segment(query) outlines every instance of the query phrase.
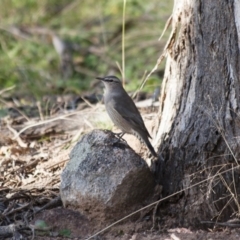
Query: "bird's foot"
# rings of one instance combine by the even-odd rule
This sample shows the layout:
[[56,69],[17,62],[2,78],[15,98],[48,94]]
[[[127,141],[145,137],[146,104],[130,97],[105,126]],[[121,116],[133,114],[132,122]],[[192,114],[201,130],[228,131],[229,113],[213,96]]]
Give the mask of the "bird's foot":
[[117,140],[113,143],[115,144],[121,141],[125,141],[123,142],[127,143],[125,139],[121,138],[123,137],[125,133],[123,132],[119,133],[114,133],[114,134],[117,138]]

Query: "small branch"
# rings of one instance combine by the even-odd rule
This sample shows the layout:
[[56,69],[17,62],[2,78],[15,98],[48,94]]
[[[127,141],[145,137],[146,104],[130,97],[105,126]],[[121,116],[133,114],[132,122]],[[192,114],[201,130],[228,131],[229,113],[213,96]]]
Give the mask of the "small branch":
[[16,226],[15,224],[11,224],[7,226],[0,226],[0,236],[6,238],[4,237],[9,237],[13,236],[13,235],[16,230]]
[[240,223],[225,222],[219,222],[205,221],[201,221],[202,224],[214,224],[214,225],[227,227],[234,228],[238,228],[240,227]]
[[57,197],[53,199],[49,202],[39,209],[35,211],[35,214],[43,210],[51,208],[57,207],[62,205],[62,202],[60,196]]
[[124,0],[123,3],[123,10],[122,25],[122,72],[123,86],[125,86],[125,20],[126,4],[126,0]]

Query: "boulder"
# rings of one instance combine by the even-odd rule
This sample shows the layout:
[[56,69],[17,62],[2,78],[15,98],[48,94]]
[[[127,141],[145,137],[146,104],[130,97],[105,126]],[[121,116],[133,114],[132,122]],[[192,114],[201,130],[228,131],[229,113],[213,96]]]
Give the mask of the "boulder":
[[60,192],[62,201],[65,207],[79,211],[90,218],[100,221],[105,220],[116,220],[127,215],[143,206],[153,193],[155,184],[153,175],[144,160],[129,147],[126,142],[120,141],[111,131],[103,130],[95,130],[83,136],[70,153],[70,160],[61,174],[61,181]]

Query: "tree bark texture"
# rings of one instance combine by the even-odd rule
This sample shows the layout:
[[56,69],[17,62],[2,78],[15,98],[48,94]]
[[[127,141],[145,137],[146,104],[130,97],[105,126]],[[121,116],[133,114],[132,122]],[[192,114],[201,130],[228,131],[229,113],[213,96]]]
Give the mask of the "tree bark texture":
[[197,0],[175,0],[172,18],[172,38],[168,46],[167,55],[167,60],[160,102],[159,121],[156,132],[156,145],[160,146],[159,150],[164,162],[159,162],[161,167],[157,174],[159,182],[163,185],[163,194],[167,196],[180,190],[184,190],[168,204],[168,213],[175,217],[177,224],[187,226],[191,225],[198,227],[201,221],[212,220],[217,222],[228,220],[240,214],[240,170],[239,166],[240,162],[240,58],[240,0]]

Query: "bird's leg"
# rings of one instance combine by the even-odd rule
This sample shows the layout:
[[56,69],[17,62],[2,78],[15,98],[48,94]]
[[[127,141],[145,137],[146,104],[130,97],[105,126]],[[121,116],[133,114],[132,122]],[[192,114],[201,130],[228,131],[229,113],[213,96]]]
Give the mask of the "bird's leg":
[[116,136],[120,139],[122,139],[123,135],[124,137],[125,132],[121,132],[119,133],[114,133],[115,135]]
[[122,138],[124,136],[125,132],[121,132],[119,133],[114,133],[114,135],[119,139],[114,143],[117,143],[122,140],[122,141],[126,142],[126,140]]

